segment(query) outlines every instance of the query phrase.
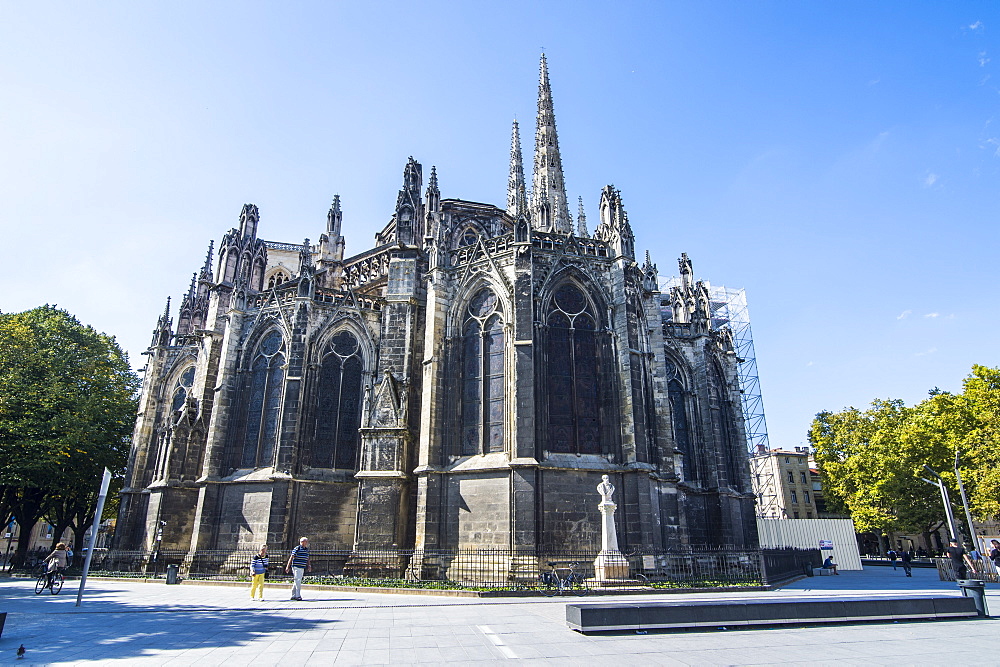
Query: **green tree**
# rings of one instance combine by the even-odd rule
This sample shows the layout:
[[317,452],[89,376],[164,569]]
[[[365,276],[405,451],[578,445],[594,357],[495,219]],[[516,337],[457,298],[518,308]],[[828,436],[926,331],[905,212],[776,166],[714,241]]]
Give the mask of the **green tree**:
[[[955,453],[960,457],[962,477],[970,496],[973,515],[980,519],[997,515],[1000,510],[1000,455],[997,450],[1000,432],[1000,370],[975,365],[960,395],[933,389],[926,400],[909,409],[899,400],[877,400],[864,412],[851,407],[837,413],[819,412],[811,425],[809,439],[816,452],[824,490],[832,508],[850,513],[858,530],[881,535],[890,531],[921,532],[929,542],[929,532],[941,524],[945,515],[939,491],[922,481],[925,464],[941,474],[955,503],[959,496],[954,470]],[[953,507],[958,521],[963,524],[961,508]]]
[[[41,517],[50,517],[58,530],[74,525],[79,545],[87,522],[79,518],[94,511],[100,476],[105,466],[117,476],[123,475],[137,405],[135,396],[140,382],[114,338],[81,324],[74,316],[53,306],[45,306],[21,313],[0,315],[0,489],[11,514],[19,524],[20,534],[26,536]],[[27,539],[20,540],[14,562],[23,562],[27,548]]]
[[969,500],[974,517],[981,519],[1000,516],[1000,369],[976,365],[971,375],[965,380],[963,394],[973,426],[965,433],[962,443],[962,468],[963,480],[969,488]]

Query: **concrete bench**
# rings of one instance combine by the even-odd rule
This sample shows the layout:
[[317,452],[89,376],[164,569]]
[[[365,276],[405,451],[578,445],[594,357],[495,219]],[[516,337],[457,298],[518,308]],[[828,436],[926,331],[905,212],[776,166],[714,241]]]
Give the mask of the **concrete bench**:
[[568,604],[566,608],[567,625],[572,629],[585,633],[590,632],[705,627],[770,625],[955,618],[977,618],[978,613],[973,599],[959,596],[913,596],[909,597],[808,597],[788,599],[750,599],[677,602],[579,603]]
[[813,568],[813,576],[832,576],[834,573],[832,569],[822,568]]

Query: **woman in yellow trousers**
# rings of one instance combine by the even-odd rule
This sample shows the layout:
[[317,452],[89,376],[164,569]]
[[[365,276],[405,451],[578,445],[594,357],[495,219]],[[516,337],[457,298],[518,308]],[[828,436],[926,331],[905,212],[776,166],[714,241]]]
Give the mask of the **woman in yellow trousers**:
[[259,599],[263,602],[265,572],[269,564],[269,560],[267,554],[267,546],[263,545],[251,561],[250,568],[252,578],[250,591],[251,599],[257,599],[256,593],[259,589]]

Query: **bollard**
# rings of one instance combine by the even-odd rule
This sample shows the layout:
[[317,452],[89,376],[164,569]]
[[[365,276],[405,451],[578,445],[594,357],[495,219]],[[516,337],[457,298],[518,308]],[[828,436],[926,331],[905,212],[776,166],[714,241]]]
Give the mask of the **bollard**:
[[957,583],[964,597],[973,597],[979,615],[985,617],[989,616],[985,595],[985,582],[981,580],[967,579],[958,579]]
[[175,564],[170,564],[167,566],[166,577],[166,584],[179,584],[179,579],[178,575],[179,571],[179,565]]

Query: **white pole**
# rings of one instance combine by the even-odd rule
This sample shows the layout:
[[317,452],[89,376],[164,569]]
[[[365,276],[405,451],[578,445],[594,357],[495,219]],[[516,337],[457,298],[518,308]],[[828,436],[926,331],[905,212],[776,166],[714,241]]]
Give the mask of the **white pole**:
[[80,607],[92,557],[95,549],[96,540],[111,479],[111,474],[109,470],[105,468],[104,471],[92,528],[88,551],[85,560],[84,567],[77,597],[76,606]]

